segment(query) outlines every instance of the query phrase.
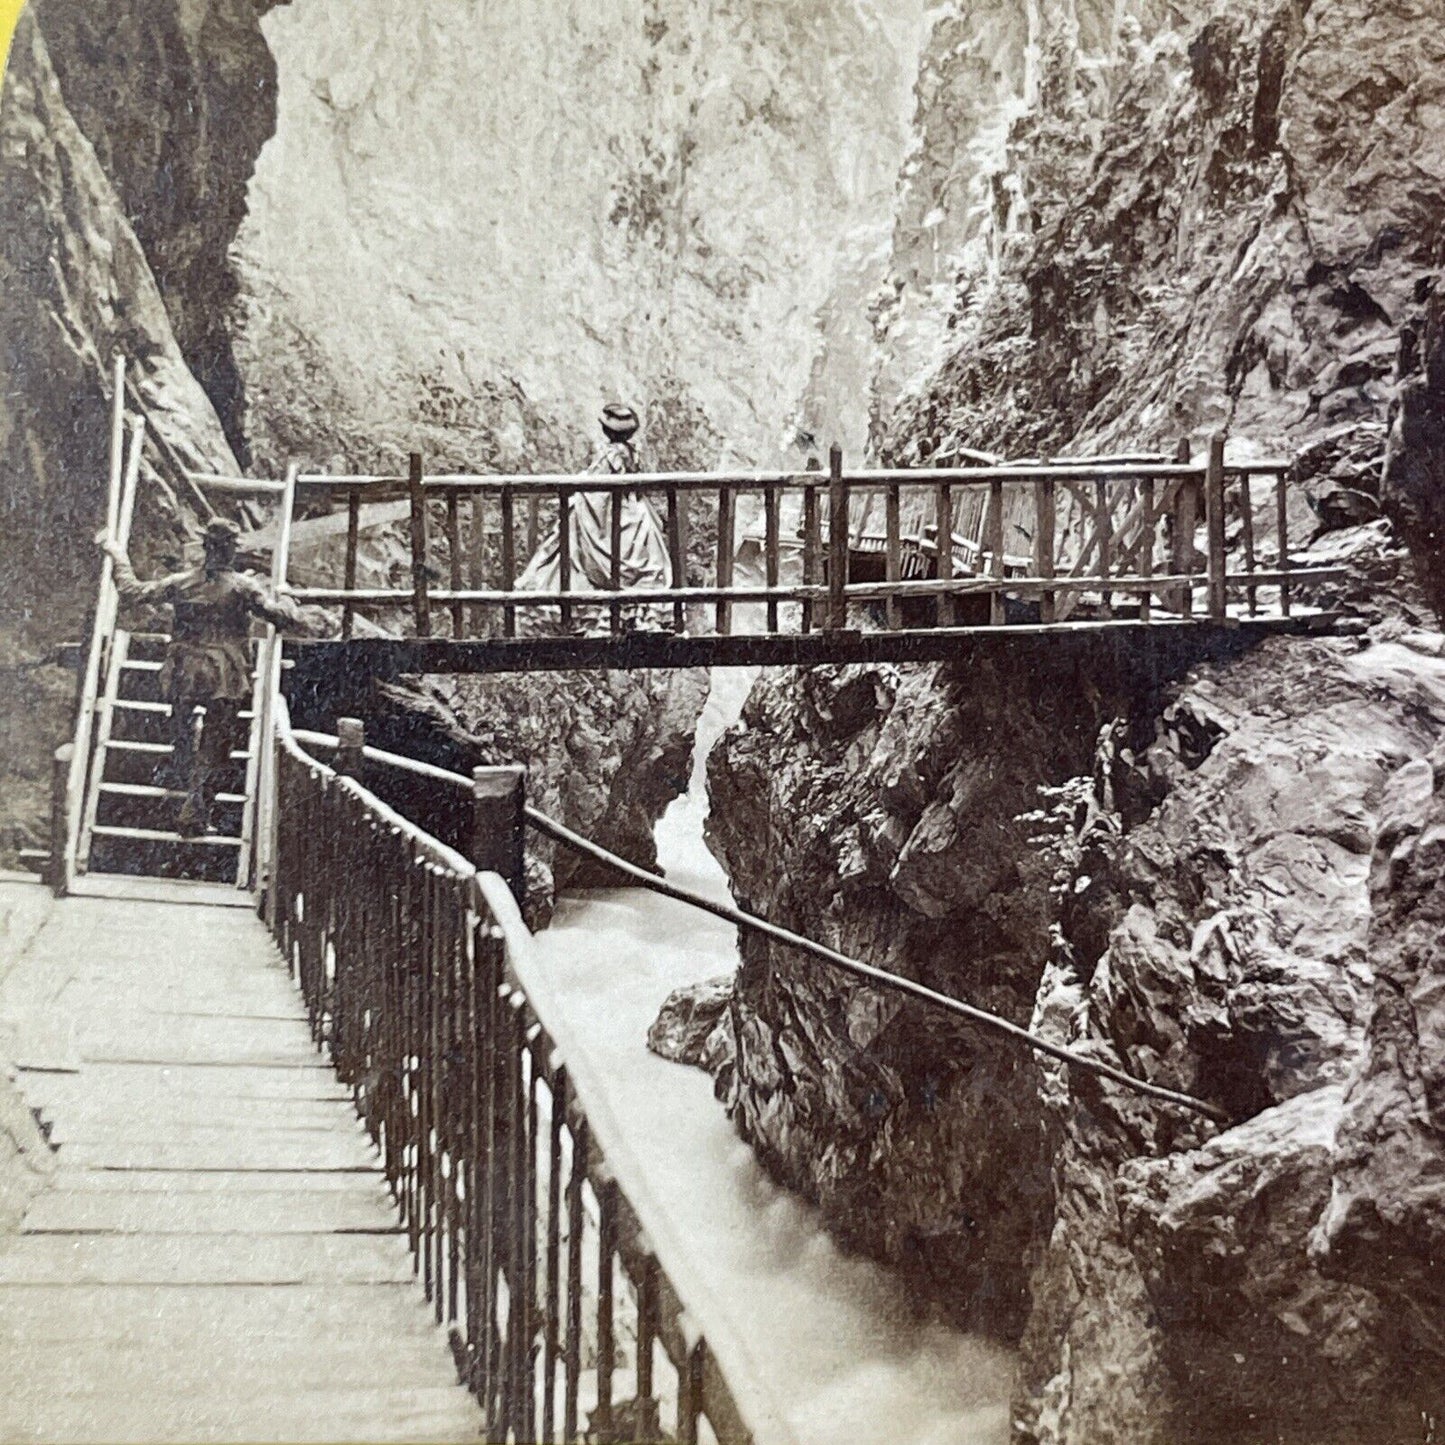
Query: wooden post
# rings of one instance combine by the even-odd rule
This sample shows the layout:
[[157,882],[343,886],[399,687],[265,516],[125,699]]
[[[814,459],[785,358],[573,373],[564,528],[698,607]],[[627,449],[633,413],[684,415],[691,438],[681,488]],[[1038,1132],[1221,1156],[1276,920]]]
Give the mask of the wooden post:
[[[502,590],[509,593],[515,589],[516,565],[514,499],[511,489],[505,486],[500,497],[500,525],[501,584]],[[503,606],[503,630],[506,637],[515,637],[517,628],[517,615],[515,605],[508,603]],[[535,513],[536,496],[532,496],[531,503]],[[477,507],[481,506],[481,495],[477,499]]]
[[[735,506],[736,496],[734,487],[725,484],[719,491],[719,501],[716,570],[717,585],[720,590],[731,589],[734,577]],[[720,597],[716,604],[716,630],[719,636],[730,635],[732,615],[732,601]]]
[[[622,492],[615,488],[610,496],[609,585],[614,594],[621,590],[622,514]],[[615,598],[609,604],[609,631],[614,637],[621,631],[621,604]]]
[[[677,486],[669,486],[666,491],[667,529],[672,587],[679,590],[687,585],[685,504]],[[678,600],[673,603],[673,630],[680,635],[686,629],[686,610],[684,602]]]
[[[571,514],[571,492],[565,488],[558,488],[558,589],[564,596],[571,591],[572,570],[570,520]],[[572,623],[572,603],[564,600],[559,605],[559,627],[565,632],[570,630]]]
[[431,625],[427,575],[427,519],[423,480],[422,455],[414,452],[409,454],[408,495],[410,507],[410,535],[413,589],[413,609],[416,632],[419,637],[431,636]]
[[[463,584],[463,571],[461,549],[459,496],[455,490],[449,490],[446,496],[446,523],[450,587],[453,592],[461,591]],[[463,605],[454,601],[450,608],[453,638],[460,638],[465,630]]]
[[[1176,576],[1192,576],[1194,569],[1194,535],[1198,522],[1198,488],[1193,478],[1182,478],[1176,494],[1172,518],[1173,527],[1171,569]],[[1183,618],[1189,618],[1193,611],[1192,587],[1186,582],[1178,590],[1178,610]],[[1191,461],[1191,448],[1188,438],[1180,440],[1175,456],[1177,464],[1186,465]]]
[[[778,589],[780,577],[780,493],[777,485],[767,485],[764,495],[765,519],[765,578],[767,587],[771,590]],[[776,597],[770,597],[767,603],[767,631],[776,634],[779,627],[779,606]]]
[[[1141,480],[1141,510],[1139,560],[1139,571],[1146,580],[1152,578],[1154,569],[1154,534],[1156,525],[1155,500],[1155,480],[1151,475]],[[1146,622],[1151,619],[1152,607],[1152,591],[1147,587],[1140,592],[1139,612],[1140,620]]]
[[[951,488],[948,483],[938,484],[935,497],[936,557],[936,577],[941,582],[951,581],[954,573],[953,533],[952,529],[953,513]],[[947,593],[940,593],[937,605],[937,625],[945,627],[953,626],[956,620],[954,597]]]
[[830,449],[829,508],[829,603],[827,627],[831,630],[845,630],[847,625],[847,605],[849,521],[849,487],[842,468],[842,448],[835,442]]
[[[1041,579],[1052,579],[1055,575],[1056,521],[1056,499],[1054,477],[1042,477],[1035,482],[1035,503],[1034,564],[1036,575]],[[1055,595],[1051,590],[1040,593],[1040,621],[1047,624],[1055,621]]]
[[126,377],[127,360],[123,353],[115,356],[113,366],[113,382],[106,525],[109,532],[115,534],[118,526],[125,440],[124,433]]
[[1006,620],[1006,613],[1003,582],[1005,575],[1004,520],[1004,496],[1002,480],[995,479],[990,485],[990,573],[996,585],[990,594],[990,625],[1002,625]]
[[[818,561],[821,552],[818,495],[817,486],[805,486],[803,502],[803,544],[802,579],[805,589],[810,589],[817,583]],[[815,626],[816,606],[810,596],[803,604],[801,628],[803,633],[810,633]]]
[[1205,501],[1208,547],[1208,600],[1211,619],[1220,623],[1226,618],[1227,604],[1225,526],[1224,457],[1225,440],[1222,433],[1216,433],[1211,439],[1205,479]]
[[1103,580],[1101,588],[1101,613],[1104,618],[1112,617],[1112,592],[1107,581],[1112,574],[1113,560],[1113,525],[1112,506],[1107,480],[1100,478],[1095,481],[1095,502],[1096,530],[1098,542],[1098,573]]
[[1288,530],[1287,479],[1283,473],[1276,478],[1276,523],[1278,550],[1278,569],[1281,575],[1280,590],[1280,607],[1282,617],[1289,617],[1291,613],[1290,587],[1288,579],[1291,564],[1289,556]]
[[66,897],[70,884],[70,872],[68,854],[69,807],[68,803],[71,766],[76,751],[74,743],[67,742],[59,747],[53,755],[51,775],[50,824],[50,854],[47,881],[55,897]]
[[[898,482],[889,482],[885,492],[885,580],[890,584],[899,583],[901,576],[901,488]],[[898,631],[902,624],[901,602],[897,595],[890,593],[886,600],[885,610],[887,628]]]
[[[477,492],[471,496],[468,512],[467,559],[467,585],[469,590],[478,591],[483,589],[485,580],[485,493]],[[487,623],[486,611],[482,605],[473,603],[470,610],[471,635],[480,637],[485,634]]]
[[350,717],[341,717],[337,722],[338,749],[336,757],[336,772],[341,775],[360,780],[364,764],[364,725],[361,719]]
[[[360,493],[356,487],[348,491],[348,515],[343,574],[343,587],[348,593],[356,589],[359,536]],[[352,634],[354,618],[354,605],[349,599],[342,604],[341,637],[348,640]]]
[[520,906],[525,900],[524,810],[526,769],[519,764],[474,768],[473,773],[473,822],[471,860],[478,870],[497,873],[507,882]]
[[[1251,478],[1247,470],[1240,477],[1242,512],[1242,537],[1246,572],[1252,577],[1256,569],[1256,558]],[[1250,616],[1257,615],[1257,590],[1251,579],[1246,589],[1247,608]]]

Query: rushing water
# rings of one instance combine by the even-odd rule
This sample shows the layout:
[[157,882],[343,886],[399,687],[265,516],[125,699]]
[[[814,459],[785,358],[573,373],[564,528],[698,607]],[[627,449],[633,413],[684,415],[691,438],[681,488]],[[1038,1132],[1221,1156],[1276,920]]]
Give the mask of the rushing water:
[[[920,1315],[889,1270],[838,1250],[811,1207],[771,1182],[730,1125],[703,1072],[656,1058],[645,1049],[646,1031],[669,992],[682,985],[731,973],[738,963],[734,930],[722,922],[637,888],[588,892],[562,901],[551,929],[539,937],[543,959],[569,1020],[607,1085],[611,1107],[677,1235],[696,1243],[694,1264],[748,1348],[765,1386],[803,1445],[846,1440],[852,1445],[989,1445],[1006,1440],[1012,1359],[1008,1351]],[[717,898],[728,898],[726,879],[701,839],[706,800],[701,765],[712,742],[737,716],[750,678],[720,669],[700,727],[692,787],[657,827],[659,854],[671,880]]]

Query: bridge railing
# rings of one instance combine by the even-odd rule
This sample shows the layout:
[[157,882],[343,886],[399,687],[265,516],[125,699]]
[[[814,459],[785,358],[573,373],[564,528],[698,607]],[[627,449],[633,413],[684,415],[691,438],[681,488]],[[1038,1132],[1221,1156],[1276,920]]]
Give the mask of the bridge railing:
[[[730,1332],[647,1196],[645,1179],[628,1154],[531,956],[532,942],[507,883],[425,832],[350,775],[361,755],[325,737],[289,732],[282,705],[276,726],[267,913],[278,944],[300,983],[317,1043],[328,1047],[378,1148],[436,1318],[449,1327],[459,1370],[483,1407],[488,1439],[501,1441],[648,1440],[790,1441],[789,1430],[754,1384],[745,1348]],[[491,838],[483,845],[507,853],[511,840]]]
[[[846,628],[855,609],[868,608],[870,623],[888,629],[1112,618],[1288,616],[1300,585],[1337,578],[1339,570],[1305,566],[1289,552],[1288,468],[1283,462],[1225,466],[1222,439],[1216,438],[1206,463],[1138,459],[848,471],[835,447],[827,471],[589,475],[427,475],[415,453],[406,477],[299,475],[296,496],[346,505],[349,526],[335,584],[290,588],[298,600],[340,607],[342,634],[349,637],[359,611],[409,612],[417,636],[433,636],[443,612],[451,635],[515,637],[532,630],[586,626],[618,635],[644,614],[648,630],[784,633]],[[409,524],[411,568],[407,585],[359,586],[359,533],[367,507],[400,502]],[[631,496],[647,499],[666,538],[670,585],[623,587],[624,507]],[[582,493],[597,501],[610,521],[610,577],[586,579],[559,519]],[[518,586],[527,557],[554,531],[557,538],[556,584],[542,591]]]

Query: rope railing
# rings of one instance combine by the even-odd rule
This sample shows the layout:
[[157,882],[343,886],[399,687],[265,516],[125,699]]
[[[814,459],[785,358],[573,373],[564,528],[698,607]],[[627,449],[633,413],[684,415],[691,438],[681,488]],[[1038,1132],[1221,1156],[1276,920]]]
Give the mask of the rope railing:
[[[1233,1121],[1223,1109],[1186,1093],[1140,1078],[1107,1062],[1043,1038],[1006,1019],[911,979],[849,956],[745,910],[710,900],[624,859],[527,804],[521,808],[526,825],[560,845],[600,863],[646,889],[709,914],[805,954],[872,985],[912,999],[1064,1064],[1110,1081],[1133,1092],[1225,1124]],[[367,760],[452,788],[461,807],[472,794],[473,780],[439,767],[365,745],[361,751]],[[299,731],[296,738],[310,745],[332,748],[339,746],[335,736]]]
[[[281,706],[275,727],[275,801],[267,914],[278,946],[302,990],[313,1035],[330,1053],[377,1148],[435,1318],[448,1328],[459,1372],[482,1406],[486,1439],[497,1442],[607,1440],[696,1442],[708,1435],[720,1445],[793,1444],[790,1429],[754,1378],[752,1361],[649,1194],[581,1049],[572,1043],[508,884],[404,815],[350,774],[357,752],[324,735],[291,732]],[[334,768],[311,755],[310,749],[337,749]],[[422,772],[430,785],[442,770]]]

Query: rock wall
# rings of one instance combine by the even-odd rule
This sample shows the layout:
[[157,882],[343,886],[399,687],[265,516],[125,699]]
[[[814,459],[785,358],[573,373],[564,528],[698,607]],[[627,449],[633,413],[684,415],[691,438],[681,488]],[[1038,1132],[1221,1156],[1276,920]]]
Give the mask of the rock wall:
[[[258,454],[278,466],[289,448],[326,463],[333,454],[356,461],[450,409],[471,433],[476,455],[531,467],[575,459],[603,399],[622,394],[646,412],[649,450],[668,456],[668,434],[685,422],[691,464],[803,462],[790,442],[799,425],[861,448],[871,340],[860,309],[840,317],[835,346],[824,347],[819,317],[838,288],[864,298],[881,277],[924,10],[922,1],[700,5],[674,0],[549,0],[523,9],[449,0],[307,0],[265,21],[280,67],[280,124],[258,167],[243,237],[248,312],[239,344]],[[323,399],[308,416],[309,436],[285,419],[298,390]],[[528,408],[550,419],[555,437],[528,428]]]
[[[1034,1442],[1416,1439],[1440,1405],[1420,1360],[1439,1358],[1439,1123],[1428,1061],[1439,975],[1430,753],[1445,730],[1438,646],[1426,600],[1440,597],[1438,278],[1445,135],[1433,12],[1413,0],[1246,4],[944,6],[932,16],[887,285],[875,309],[874,445],[886,461],[947,460],[969,447],[1021,455],[1167,447],[1227,426],[1235,455],[1285,452],[1313,509],[1297,535],[1385,512],[1397,523],[1426,591],[1395,575],[1388,524],[1373,523],[1382,561],[1349,590],[1373,612],[1398,616],[1367,644],[1285,641],[1157,688],[1099,684],[1097,668],[1062,669],[1042,698],[1032,688],[1056,666],[1041,648],[1014,659],[1007,680],[934,671],[765,683],[712,760],[713,836],[743,902],[812,935],[970,998],[1224,1108],[1233,1124],[1221,1130],[1095,1082],[930,1039],[922,1024],[797,961],[750,946],[721,1024],[698,1042],[743,1130],[780,1174],[818,1196],[854,1241],[899,1260],[938,1249],[922,1275],[965,1316],[1023,1336],[1016,1434]],[[1014,819],[1039,783],[1056,787],[1034,827],[1053,840],[1038,859]],[[1361,533],[1321,543],[1353,554]]]
[[[1413,759],[1390,778],[1381,804],[1370,878],[1373,912],[1368,944],[1376,978],[1364,1055],[1347,1091],[1334,1149],[1331,1197],[1314,1239],[1312,1258],[1324,1274],[1370,1292],[1390,1310],[1394,1327],[1423,1377],[1439,1381],[1445,1354],[1445,1050],[1445,772],[1445,744],[1426,758]],[[1445,1406],[1438,1387],[1432,1404],[1438,1418]]]
[[54,67],[72,114],[113,186],[162,294],[180,351],[223,422],[229,439],[243,458],[243,397],[230,339],[231,309],[239,292],[229,252],[246,212],[246,195],[255,160],[276,127],[276,69],[258,20],[277,0],[164,0],[161,4],[119,0],[98,7],[79,0],[41,0],[40,21]]
[[[1086,638],[1035,651],[1026,670],[989,655],[957,667],[861,667],[778,673],[756,686],[739,726],[724,736],[709,758],[709,843],[725,865],[741,905],[856,957],[920,980],[1023,1024],[1033,1011],[1036,985],[1050,955],[1049,868],[1030,844],[1038,783],[1089,771],[1100,725],[1137,708],[1146,741],[1160,686],[1191,660],[1168,642],[1132,652]],[[719,1092],[741,1130],[777,1174],[818,1202],[843,1238],[909,1268],[921,1290],[964,1320],[1006,1334],[1018,1332],[1027,1312],[1028,1255],[1049,1228],[1052,1127],[1040,1105],[1033,1062],[1011,1045],[941,1023],[936,1016],[745,933],[743,959],[723,1037],[713,1052]]]
[[1369,645],[1281,640],[1238,662],[1194,676],[1163,713],[1157,742],[1122,769],[1121,786],[1164,798],[1147,816],[1091,855],[1069,938],[1103,943],[1059,956],[1041,980],[1035,1019],[1047,1034],[1221,1106],[1239,1123],[1218,1133],[1181,1113],[1049,1066],[1045,1102],[1062,1135],[1054,1163],[1057,1219],[1035,1274],[1016,1417],[1022,1438],[1048,1442],[1413,1439],[1433,1386],[1414,1366],[1387,1299],[1361,1283],[1331,1281],[1310,1258],[1311,1235],[1330,1196],[1333,1142],[1344,1089],[1359,1058],[1382,965],[1371,909],[1371,854],[1377,830],[1390,824],[1392,778],[1426,752],[1445,726],[1445,670],[1440,659],[1388,640]]
[[[0,668],[6,684],[0,714],[5,740],[0,791],[0,854],[39,840],[48,812],[49,754],[72,727],[74,679],[46,662],[58,641],[79,636],[98,576],[98,558],[90,538],[104,519],[111,360],[120,350],[136,361],[131,374],[155,427],[185,463],[207,470],[236,468],[221,425],[176,342],[167,305],[113,182],[69,108],[50,58],[41,22],[72,13],[57,3],[25,12],[17,29],[0,107],[0,364],[7,382],[0,400],[0,461],[5,477],[0,573]],[[154,554],[178,548],[186,532],[186,506],[148,465],[136,525],[142,551]]]

